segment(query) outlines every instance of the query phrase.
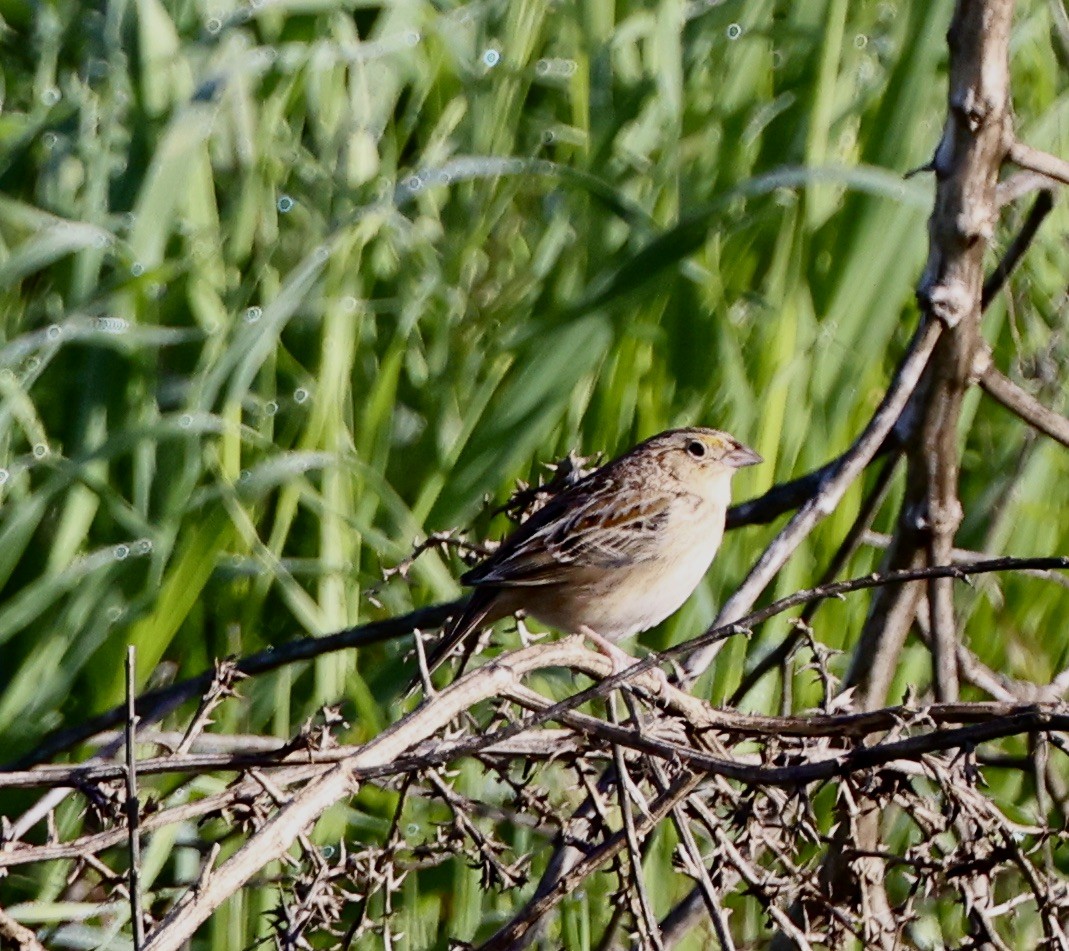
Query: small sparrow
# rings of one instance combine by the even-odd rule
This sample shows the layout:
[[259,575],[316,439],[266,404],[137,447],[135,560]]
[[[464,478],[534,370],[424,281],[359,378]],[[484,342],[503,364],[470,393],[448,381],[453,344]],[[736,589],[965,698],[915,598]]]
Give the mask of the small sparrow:
[[492,555],[462,576],[461,582],[475,589],[460,614],[450,622],[426,660],[429,672],[439,666],[459,643],[467,641],[470,653],[479,629],[521,611],[562,632],[585,635],[621,669],[635,660],[612,643],[649,629],[674,613],[694,590],[709,567],[721,543],[730,496],[731,479],[736,470],[763,461],[757,453],[723,431],[697,427],[666,431],[649,439],[561,491],[506,538]]

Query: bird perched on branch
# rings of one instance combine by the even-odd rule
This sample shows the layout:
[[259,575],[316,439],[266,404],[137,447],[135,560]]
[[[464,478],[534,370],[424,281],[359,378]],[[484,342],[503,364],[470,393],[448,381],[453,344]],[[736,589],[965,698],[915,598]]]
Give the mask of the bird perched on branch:
[[521,611],[560,631],[585,635],[621,669],[635,660],[613,643],[650,628],[674,613],[694,590],[709,567],[721,543],[730,496],[731,479],[736,470],[763,461],[759,455],[727,433],[707,428],[694,427],[667,431],[653,437],[559,492],[504,540],[492,555],[462,576],[461,582],[475,589],[459,615],[449,623],[426,660],[429,673],[439,666],[459,643],[466,643],[465,659],[476,643],[478,630],[502,618]]

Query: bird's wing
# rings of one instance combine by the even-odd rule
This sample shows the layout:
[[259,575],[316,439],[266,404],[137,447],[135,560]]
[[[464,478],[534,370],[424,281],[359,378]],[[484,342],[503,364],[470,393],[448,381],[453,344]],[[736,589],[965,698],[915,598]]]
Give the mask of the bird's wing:
[[621,495],[613,479],[601,479],[590,484],[582,483],[556,497],[505,540],[495,554],[462,577],[464,584],[504,586],[553,584],[562,580],[561,573],[571,568],[595,568],[610,569],[656,557],[656,546],[651,544],[663,527],[671,501],[663,492],[634,496],[634,501],[623,507],[609,501]]

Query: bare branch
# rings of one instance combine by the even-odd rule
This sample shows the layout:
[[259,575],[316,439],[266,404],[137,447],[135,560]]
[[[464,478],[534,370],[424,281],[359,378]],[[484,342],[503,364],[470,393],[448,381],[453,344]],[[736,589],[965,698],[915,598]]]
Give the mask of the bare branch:
[[33,931],[22,925],[10,916],[4,909],[0,908],[0,938],[9,943],[14,951],[46,951],[45,947],[37,939]]
[[[542,666],[556,666],[576,651],[581,638],[569,638],[564,641],[521,650],[510,656],[507,664],[500,661],[470,673],[419,706],[411,715],[388,728],[356,753],[311,782],[295,796],[242,847],[212,873],[212,888],[186,892],[150,937],[145,947],[157,951],[179,948],[210,914],[264,865],[283,854],[303,830],[314,822],[328,806],[355,792],[358,786],[357,772],[367,769],[395,770],[397,761],[405,751],[432,735],[477,701],[498,696],[507,688],[517,684],[520,676]],[[498,731],[498,737],[511,737],[523,729],[513,727]]]
[[984,311],[1005,285],[1006,281],[1023,258],[1024,254],[1034,239],[1042,223],[1053,208],[1053,193],[1045,188],[1036,198],[1022,227],[1008,247],[999,263],[985,281],[981,295],[981,306]]
[[[315,658],[334,651],[380,643],[412,632],[417,628],[432,628],[441,626],[464,602],[454,601],[419,609],[404,615],[350,628],[328,636],[304,638],[250,655],[235,662],[235,671],[246,676],[256,676],[296,662]],[[51,734],[30,753],[11,764],[9,768],[23,768],[46,761],[58,753],[82,742],[102,731],[114,728],[124,722],[125,706],[119,705],[105,713]],[[213,670],[163,688],[142,694],[137,700],[137,712],[141,723],[149,724],[157,721],[185,701],[204,694],[211,686],[215,674]]]
[[[330,805],[355,791],[358,772],[370,775],[396,770],[405,751],[449,722],[475,702],[520,687],[518,678],[536,668],[566,664],[604,670],[612,662],[580,647],[580,638],[569,638],[563,641],[520,650],[467,674],[360,749],[358,753],[311,782],[213,874],[211,890],[184,895],[150,939],[147,947],[157,949],[177,948],[213,910],[267,862],[281,854],[295,838]],[[1022,732],[1062,728],[1060,717],[1037,709],[990,724],[978,724],[890,743],[857,748],[847,754],[812,763],[783,767],[748,767],[604,724],[599,726],[598,733],[652,751],[667,747],[710,773],[772,785],[797,785],[826,779],[894,760]],[[569,723],[576,707],[647,671],[655,663],[652,655],[634,666],[532,716],[450,748],[448,758],[473,752],[490,743],[503,741],[532,726],[569,715]],[[919,572],[899,572],[896,583],[939,574],[948,577],[1007,568],[1005,559],[969,566],[941,566]],[[879,582],[872,578],[826,586],[819,594],[872,586]],[[1069,567],[1069,559],[1009,559],[1033,567]],[[552,906],[560,898],[559,882],[545,898],[530,905],[531,913]],[[659,679],[651,676],[645,689],[661,690]],[[722,637],[734,624],[706,636]],[[410,765],[424,765],[437,757],[426,757]],[[664,655],[677,653],[691,645],[681,645]]]
[[1035,148],[1015,139],[1008,148],[1007,158],[1020,167],[1047,177],[1063,184],[1069,184],[1069,162],[1061,158]]
[[1040,432],[1054,439],[1064,446],[1069,447],[1069,419],[1057,413],[1045,406],[1023,388],[1000,372],[994,365],[989,362],[979,378],[980,385],[988,395]]
[[[658,951],[663,951],[664,947],[659,928],[643,879],[642,854],[632,806],[632,796],[637,796],[637,789],[629,774],[621,746],[613,743],[613,757],[615,768],[618,801],[622,816],[632,888],[638,910],[635,918],[645,943]],[[610,697],[609,710],[614,725],[618,725],[615,713],[614,697]],[[643,802],[643,813],[648,812],[648,806]]]
[[1019,171],[1008,176],[999,182],[996,191],[998,207],[1002,208],[1030,194],[1037,192],[1052,192],[1061,187],[1059,182],[1049,177],[1030,171]]
[[139,826],[140,810],[137,787],[136,760],[136,736],[137,716],[135,712],[136,680],[136,646],[130,645],[127,651],[125,670],[127,713],[125,741],[126,755],[126,809],[128,828],[128,852],[129,856],[128,885],[134,945],[135,951],[140,951],[144,944],[144,922],[142,913],[140,887],[140,837]]
[[[626,834],[621,831],[610,836],[601,844],[590,852],[539,899],[528,904],[520,914],[479,947],[478,951],[501,951],[518,946],[526,934],[544,914],[563,900],[576,884],[604,865],[626,845]],[[699,774],[684,774],[667,790],[650,803],[649,812],[636,823],[636,834],[648,835],[674,806],[686,798],[702,780]]]
[[[715,624],[722,625],[742,617],[801,542],[823,518],[833,510],[849,487],[871,461],[898,420],[918,383],[939,338],[941,326],[937,321],[925,321],[917,331],[883,400],[867,426],[851,448],[837,463],[833,472],[817,493],[805,503],[769,546],[735,593],[721,609]],[[718,652],[718,646],[710,645],[708,649],[695,652],[688,661],[683,682],[691,683],[705,671]]]
[[[979,323],[983,308],[983,258],[998,216],[998,173],[1013,138],[1009,90],[1009,42],[1014,0],[958,0],[947,34],[950,55],[946,121],[931,164],[936,176],[935,202],[929,221],[928,258],[917,287],[917,300],[927,318],[946,326],[918,388],[916,422],[905,447],[907,459],[906,488],[887,562],[894,570],[951,564],[955,536],[964,514],[958,495],[959,456],[958,435],[964,396],[971,383],[976,354],[982,345]],[[844,684],[864,708],[882,706],[921,595],[918,585],[883,590],[873,599]],[[957,632],[950,581],[934,577],[926,584],[930,617],[933,680],[937,698],[954,701],[958,695]],[[843,848],[848,843],[869,853],[877,848],[880,833],[877,819],[871,816],[850,835],[844,835],[843,822],[854,821],[841,801],[837,807],[839,835],[824,857],[823,870],[831,895],[849,894],[855,875]],[[879,918],[885,917],[885,896],[876,896]],[[790,916],[796,922],[802,907],[796,903]],[[877,887],[882,890],[882,872],[876,868]]]
[[[199,774],[257,769],[286,769],[313,764],[325,767],[343,760],[357,752],[361,747],[344,745],[322,750],[295,747],[291,744],[280,745],[276,737],[246,737],[262,748],[249,752],[172,754],[138,761],[138,775]],[[0,788],[65,788],[83,791],[87,786],[122,780],[125,776],[125,765],[94,760],[87,764],[41,766],[21,771],[0,771]],[[482,751],[488,756],[521,757],[534,760],[551,758],[579,750],[572,729],[543,729],[522,733],[505,742],[492,745]]]
[[[819,581],[821,585],[831,583],[840,572],[863,539],[873,519],[886,497],[897,462],[897,455],[887,461],[877,478],[876,482],[863,502],[853,523]],[[794,627],[784,640],[765,655],[744,676],[729,701],[729,706],[735,707],[765,674],[784,663],[799,642],[802,636],[800,627]],[[801,625],[807,625],[811,622],[820,602],[809,602],[799,620]]]

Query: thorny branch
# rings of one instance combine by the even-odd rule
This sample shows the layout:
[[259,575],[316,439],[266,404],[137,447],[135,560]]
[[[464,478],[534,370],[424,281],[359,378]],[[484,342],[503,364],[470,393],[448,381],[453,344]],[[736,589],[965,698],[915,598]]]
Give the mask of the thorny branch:
[[[6,821],[0,833],[0,867],[74,859],[73,874],[124,901],[125,874],[113,870],[122,844],[170,825],[209,817],[224,822],[243,843],[218,867],[216,843],[197,882],[152,926],[148,948],[180,947],[221,902],[277,859],[284,860],[274,932],[279,945],[296,948],[316,928],[353,938],[374,931],[391,944],[393,896],[410,870],[462,856],[495,888],[521,889],[531,860],[496,835],[491,823],[507,821],[559,834],[556,856],[531,899],[482,948],[521,948],[546,913],[599,869],[616,877],[623,900],[613,922],[629,917],[647,947],[672,947],[704,912],[723,948],[733,945],[726,897],[748,895],[794,946],[833,945],[851,938],[876,946],[901,943],[915,916],[956,893],[974,941],[1003,948],[1021,906],[1034,906],[1049,946],[1068,947],[1069,889],[1053,856],[1063,859],[1069,798],[1049,761],[1068,750],[1069,709],[1060,699],[1069,681],[1033,687],[1043,702],[1015,702],[1030,692],[983,668],[961,641],[951,581],[981,572],[1069,568],[1064,557],[958,562],[957,430],[963,393],[975,384],[1037,431],[1069,446],[1069,423],[995,368],[977,321],[1020,261],[1050,208],[1054,181],[1069,182],[1069,163],[1016,142],[1009,125],[1007,47],[1010,0],[961,0],[951,32],[951,78],[947,125],[931,166],[938,178],[928,264],[917,291],[924,317],[876,414],[851,448],[825,466],[731,509],[729,527],[767,522],[798,509],[706,634],[618,673],[573,638],[501,656],[455,682],[369,743],[335,742],[336,719],[277,748],[202,750],[212,710],[232,696],[233,681],[324,654],[437,627],[457,608],[459,601],[263,652],[137,699],[136,719],[143,728],[200,695],[202,706],[169,752],[137,762],[138,779],[169,774],[178,791],[148,812],[123,816],[120,783],[129,770],[107,759],[76,766],[31,767],[123,721],[121,708],[51,737],[13,770],[0,773],[0,788],[70,787],[102,830],[61,842],[48,805],[48,841],[29,842]],[[822,713],[773,717],[716,709],[647,673],[665,659],[689,656],[685,685],[705,670],[723,640],[802,603],[808,606],[791,638],[751,673],[747,687],[796,651],[807,653],[831,703]],[[907,457],[907,490],[882,575],[833,584],[884,497],[879,485],[824,576],[823,585],[751,612],[757,598],[804,539],[874,459],[894,453]],[[400,793],[389,832],[379,845],[327,856],[307,832],[324,810],[369,782]],[[878,589],[839,698],[830,691],[843,672],[812,634],[813,605],[864,588]],[[690,896],[658,924],[642,882],[642,850],[669,816],[679,833],[680,874],[695,884]],[[932,652],[934,695],[885,708],[883,699],[908,629],[916,623]],[[1062,820],[1027,825],[1004,814],[984,792],[984,770],[1018,770],[1037,784],[1037,800]],[[1038,187],[1039,194],[1020,233],[986,281],[982,280],[983,253],[999,208]],[[462,758],[495,777],[510,798],[502,805],[476,804],[453,789],[443,771]],[[558,664],[595,679],[595,685],[555,704],[522,682],[527,674]],[[411,803],[437,801],[452,818],[425,842],[407,845],[401,815]],[[569,773],[590,793],[590,809],[562,822],[576,802],[555,800],[537,777]],[[631,719],[613,723],[576,708],[628,690]],[[228,790],[188,801],[190,778],[219,770],[239,773]],[[842,822],[829,834],[814,821],[812,798],[831,788]],[[0,937],[27,948],[41,947],[35,935],[0,909]],[[508,514],[518,517],[555,490],[555,481],[520,492]],[[959,680],[997,692],[1001,703],[958,702]],[[909,825],[908,848],[893,848],[885,834],[888,817]],[[999,184],[996,175],[1004,159],[1027,170]],[[464,548],[468,543],[445,533],[423,544]],[[562,486],[583,463],[571,458],[555,476]],[[599,773],[615,782],[615,807],[596,782]],[[1019,736],[1028,736],[1034,755],[1020,756]],[[512,763],[542,765],[517,777]]]
[[[949,33],[952,49],[950,109],[944,139],[931,165],[939,182],[929,259],[917,296],[929,316],[949,330],[933,347],[932,362],[924,361],[924,376],[907,380],[909,398],[870,459],[896,445],[906,450],[910,477],[887,567],[901,570],[948,562],[961,512],[957,499],[957,424],[963,392],[974,380],[975,354],[981,350],[977,318],[1017,265],[1050,207],[1051,177],[1064,179],[1065,164],[1009,144],[1007,41],[1012,2],[960,4]],[[847,686],[861,687],[859,699],[870,708],[881,703],[920,598],[916,585],[878,591],[854,656]],[[747,581],[721,611],[719,621],[745,611],[816,521],[822,500],[832,506],[837,497],[830,484],[843,476],[839,464],[859,452],[857,443],[845,456],[808,477],[773,492],[789,504],[810,506],[808,525],[804,507],[759,560]],[[997,185],[998,166],[1006,152],[1012,160],[1049,178],[1038,178],[1042,190],[1022,230],[986,283],[981,283],[983,250],[997,209],[1012,198]],[[957,694],[957,629],[947,582],[933,579],[928,586],[936,689],[944,697]],[[989,368],[987,390],[1004,396],[1001,401],[1031,425],[1058,439],[1061,420]],[[694,679],[716,655],[715,645],[691,658],[687,679]],[[574,855],[551,863],[552,875],[561,875]],[[888,402],[887,396],[866,432],[875,427]],[[902,389],[902,364],[892,388]],[[551,887],[545,878],[538,889]]]
[[[852,776],[888,768],[896,775],[908,761],[925,762],[929,757],[1023,733],[1069,731],[1069,710],[1059,705],[958,704],[797,717],[764,717],[717,709],[674,688],[662,691],[650,713],[655,723],[615,725],[575,711],[575,706],[631,678],[652,692],[662,690],[656,678],[638,676],[639,671],[611,676],[611,661],[584,649],[577,637],[518,650],[463,677],[384,734],[362,746],[338,751],[320,741],[338,764],[295,767],[303,751],[289,743],[276,753],[281,778],[268,783],[255,771],[224,800],[212,802],[212,814],[233,814],[253,832],[249,843],[224,864],[206,873],[204,882],[177,907],[199,907],[195,918],[173,915],[150,935],[148,947],[176,947],[191,925],[295,838],[310,852],[303,830],[325,807],[351,793],[359,783],[417,776],[429,768],[445,766],[461,757],[474,757],[489,767],[518,753],[508,742],[553,719],[573,731],[575,753],[560,752],[559,763],[599,762],[613,745],[655,758],[660,767],[628,765],[629,789],[643,782],[654,784],[630,830],[617,831],[561,880],[569,882],[611,860],[616,853],[646,834],[702,783],[719,778],[768,795],[775,786],[795,790]],[[502,697],[536,713],[528,716],[511,714],[498,725],[457,740],[434,741],[433,735],[483,700]],[[567,666],[596,678],[597,686],[555,705],[519,683],[524,675],[545,666]],[[478,830],[477,818],[459,818],[460,799],[445,797],[464,837],[499,881],[513,881],[515,863],[501,858],[501,848]],[[55,767],[30,771],[21,782],[40,774],[45,783],[70,782],[107,816],[108,788],[121,777],[98,766],[79,777],[74,769],[61,777]],[[8,842],[0,850],[0,866],[58,857],[55,844],[37,846]],[[511,925],[508,934],[520,935],[565,893],[558,885],[532,905],[528,917]],[[200,754],[176,751],[172,770],[218,768],[220,761],[194,762]],[[871,586],[888,580],[869,577],[822,587],[820,596]],[[120,841],[79,842],[68,853],[85,860]],[[145,818],[144,832],[160,827],[153,819],[188,820],[189,806],[166,817],[167,809]],[[757,741],[775,758],[730,752],[732,746]],[[1021,560],[1011,567],[1058,566],[1069,569],[1069,559]],[[967,573],[995,569],[996,562],[931,569]],[[343,881],[344,869],[318,876],[314,893],[320,896],[327,880]],[[280,913],[290,925],[305,920],[288,904]],[[138,768],[142,778],[151,774],[148,760]],[[730,822],[722,833],[730,838],[736,831]],[[870,746],[865,736],[886,735]],[[709,634],[721,636],[735,625]],[[112,821],[121,822],[117,806]]]

